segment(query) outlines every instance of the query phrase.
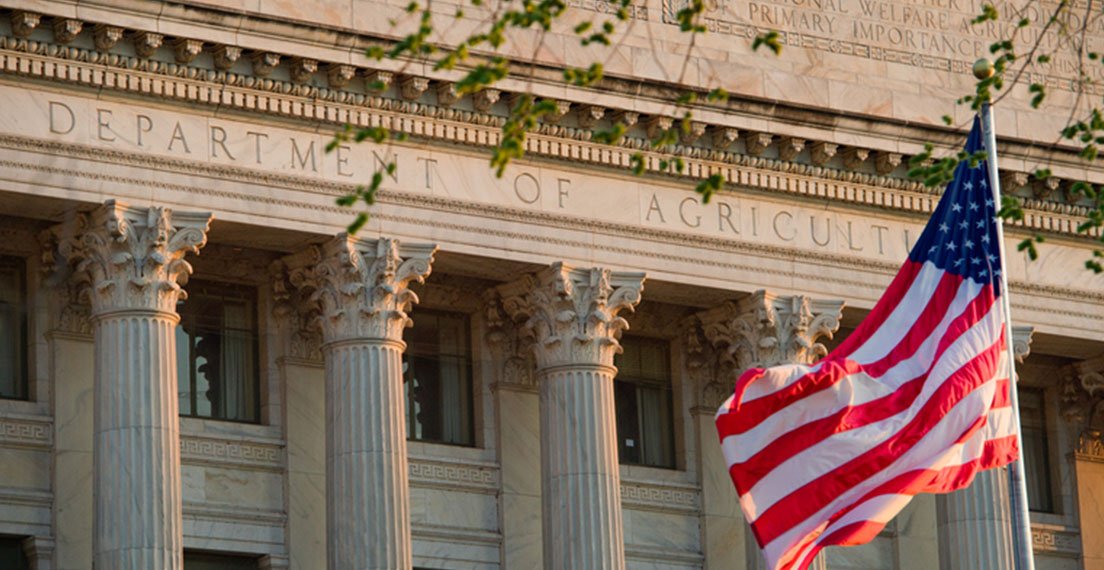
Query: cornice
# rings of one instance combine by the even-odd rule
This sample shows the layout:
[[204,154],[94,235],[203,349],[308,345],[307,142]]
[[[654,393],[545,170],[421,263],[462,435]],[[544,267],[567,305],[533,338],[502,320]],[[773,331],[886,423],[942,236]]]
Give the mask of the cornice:
[[[424,195],[382,190],[377,197],[378,203],[441,211],[450,213],[587,232],[689,247],[701,250],[785,259],[891,276],[899,269],[899,264],[815,251],[746,242],[730,239],[574,217],[565,215]],[[73,143],[65,143],[0,134],[0,147],[63,155],[115,164],[294,189],[298,191],[337,197],[353,190],[355,185],[321,181],[309,177],[278,174],[239,167],[218,165],[118,151],[111,151]],[[486,224],[471,224],[378,212],[372,214],[381,220],[488,235],[503,239],[539,241],[566,247],[603,250],[635,257],[641,256],[677,263],[693,262],[714,267],[790,278],[793,272],[762,265],[734,263],[716,256],[695,260],[629,245],[619,246],[617,240],[578,241],[556,236],[536,236],[531,233],[506,230]],[[91,172],[0,158],[0,167],[109,182],[125,186],[170,189],[190,194],[205,195],[303,210],[347,214],[348,208],[250,193],[239,193],[208,186],[189,185],[110,174],[110,168]],[[1077,299],[1104,304],[1104,292],[1098,291],[1011,281],[1013,291],[1062,299]],[[872,283],[862,274],[851,280],[820,275],[818,280],[848,287],[871,289]],[[1064,311],[1056,314],[1104,320],[1104,316],[1080,311]],[[922,213],[921,205],[934,206],[930,196],[925,203],[916,198],[907,202]],[[791,194],[789,184],[783,188],[767,188],[776,193]],[[896,213],[909,213],[902,206]],[[1032,308],[1014,303],[1013,307]],[[904,206],[905,202],[901,200],[894,203]]]
[[[72,87],[96,88],[131,96],[147,97],[245,113],[338,126],[348,123],[358,126],[380,125],[415,138],[440,144],[489,147],[497,143],[511,93],[502,92],[497,106],[439,95],[450,91],[451,83],[437,79],[262,51],[243,52],[243,47],[185,38],[165,39],[150,49],[149,32],[131,33],[104,23],[76,26],[76,35],[44,40],[32,29],[22,37],[0,37],[0,69],[5,73]],[[928,203],[919,210],[929,212],[932,190],[904,177],[904,155],[891,149],[864,148],[770,133],[743,130],[727,124],[695,123],[694,133],[667,153],[652,152],[646,131],[671,117],[643,114],[627,109],[602,108],[597,114],[593,105],[565,97],[560,103],[574,118],[540,124],[527,140],[526,151],[530,156],[625,170],[634,152],[644,153],[646,170],[656,176],[674,176],[662,167],[671,154],[684,159],[686,174],[673,177],[691,181],[717,173],[733,184],[772,190],[779,188],[840,202],[864,204],[893,209],[916,209],[915,200]],[[1031,183],[1025,172],[1001,171],[1007,187],[1025,198],[1027,217],[1021,224],[1033,231],[1075,235],[1075,218],[1055,223],[1054,216],[1083,217],[1086,211],[1069,191],[1070,182],[1057,178]],[[593,133],[586,118],[634,115],[636,127],[616,146],[590,142]],[[133,56],[121,52],[102,37],[109,32],[136,44]],[[89,48],[74,39],[82,33],[95,35],[95,47]],[[212,56],[204,68],[195,57],[204,46]],[[381,80],[389,89],[373,92],[369,85]],[[781,186],[774,176],[794,179]],[[405,87],[418,82],[417,94]]]

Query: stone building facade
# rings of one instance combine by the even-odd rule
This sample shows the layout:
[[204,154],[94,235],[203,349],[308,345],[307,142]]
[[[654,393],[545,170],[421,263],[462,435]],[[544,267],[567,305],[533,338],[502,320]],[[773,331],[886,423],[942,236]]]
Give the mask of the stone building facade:
[[[969,65],[987,50],[987,31],[966,26],[971,2],[722,1],[708,7],[708,33],[691,51],[675,20],[680,0],[633,1],[627,34],[599,53],[608,73],[600,89],[564,88],[561,67],[589,63],[568,24],[607,17],[613,3],[572,0],[565,29],[511,36],[506,55],[529,62],[528,73],[472,95],[456,94],[457,74],[417,63],[368,60],[364,48],[389,42],[406,3],[353,0],[180,0],[0,0],[0,565],[41,570],[127,569],[564,568],[760,568],[717,446],[712,416],[739,372],[751,366],[814,361],[855,327],[891,279],[939,195],[906,177],[907,161],[928,140],[954,150],[963,133],[940,126],[942,114],[969,119],[952,101],[970,89]],[[1048,238],[1039,260],[1009,259],[1036,558],[1041,569],[1104,569],[1104,326],[1104,279],[1081,269],[1093,245],[1074,231],[1085,209],[1070,180],[1104,180],[1051,138],[1075,101],[1068,62],[1060,58],[1036,75],[1051,87],[1055,107],[1037,112],[1019,87],[997,107],[1004,189],[1026,199],[1027,214],[1009,240],[1042,231]],[[1010,550],[1003,480],[991,473],[956,495],[919,497],[868,546],[830,550],[819,564],[834,569],[1002,568]],[[486,157],[517,94],[528,92],[555,100],[557,108],[528,140],[526,157],[495,178]],[[645,140],[677,121],[671,92],[718,86],[733,94],[728,103],[701,105],[672,152],[686,161],[686,176],[665,171]],[[355,238],[341,233],[354,214],[334,201],[394,159],[369,221]],[[409,137],[399,143],[325,146],[342,124],[386,126]],[[750,52],[747,39],[759,28],[779,28],[785,48],[778,57]],[[694,179],[716,172],[729,183],[708,205],[691,191]],[[614,117],[631,127],[614,147],[590,141]],[[647,173],[628,174],[630,154],[644,148]],[[1054,177],[1035,183],[1025,174],[1044,162]],[[442,25],[445,41],[470,26]]]

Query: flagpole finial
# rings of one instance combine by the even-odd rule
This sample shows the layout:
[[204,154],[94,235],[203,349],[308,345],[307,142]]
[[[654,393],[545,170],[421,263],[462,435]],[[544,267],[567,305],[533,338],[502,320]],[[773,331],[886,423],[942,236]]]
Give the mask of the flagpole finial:
[[993,62],[986,58],[981,58],[976,61],[973,66],[973,73],[977,79],[982,80],[992,77],[995,72],[995,68]]

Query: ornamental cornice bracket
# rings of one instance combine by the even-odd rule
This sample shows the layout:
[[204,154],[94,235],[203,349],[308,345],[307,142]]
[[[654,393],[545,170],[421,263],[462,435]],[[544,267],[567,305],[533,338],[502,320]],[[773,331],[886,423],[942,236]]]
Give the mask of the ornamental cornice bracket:
[[394,75],[391,71],[374,70],[366,72],[365,79],[365,89],[372,92],[378,93],[388,90],[394,81]]
[[805,139],[792,137],[782,137],[778,143],[778,147],[779,157],[783,160],[788,162],[793,160],[804,148],[807,142]]
[[572,106],[572,102],[556,99],[550,101],[553,107],[553,110],[542,117],[542,121],[545,123],[554,125],[559,123],[568,113]]
[[822,141],[816,141],[810,148],[810,158],[814,165],[819,166],[824,166],[838,153],[838,144]]
[[83,22],[79,20],[70,18],[55,18],[53,25],[54,37],[56,42],[63,45],[71,43],[81,32],[83,28]]
[[232,68],[240,59],[243,52],[242,48],[236,46],[224,45],[217,45],[211,51],[215,68],[221,71],[226,71]]
[[461,100],[461,96],[457,91],[455,82],[442,82],[437,85],[436,92],[438,105],[446,108],[451,107]]
[[348,64],[340,64],[335,63],[327,65],[327,80],[331,89],[341,89],[346,87],[356,75],[356,67]]
[[203,50],[203,41],[184,38],[177,38],[172,44],[175,59],[177,63],[184,65],[191,63]]
[[1030,175],[1026,172],[1019,172],[1003,170],[1000,173],[1000,182],[1002,192],[1009,193],[1013,193],[1018,191],[1028,185],[1030,180]]
[[410,101],[414,101],[420,98],[425,91],[429,88],[429,81],[427,78],[410,75],[403,75],[400,80],[399,85],[400,96],[405,100]]
[[746,132],[744,136],[745,149],[747,154],[753,156],[761,156],[772,143],[773,136],[769,133],[755,132]]
[[419,298],[408,286],[414,282],[422,282],[429,276],[437,246],[429,244],[401,244],[395,239],[361,240],[343,233],[318,246],[313,246],[280,260],[287,271],[288,292],[282,296],[291,300],[290,291],[297,290],[297,312],[308,316],[309,323],[320,328],[325,342],[336,342],[344,339],[367,338],[401,341],[403,329],[412,323],[407,313]]
[[634,272],[615,272],[602,268],[575,268],[560,261],[543,270],[497,288],[505,313],[522,326],[522,334],[533,339],[537,366],[541,369],[564,365],[590,364],[612,366],[614,355],[621,350],[618,340],[623,330],[628,329],[628,323],[620,314],[626,311],[631,312],[641,299],[645,274]]
[[584,105],[577,111],[577,119],[580,126],[585,129],[591,129],[602,119],[606,112],[605,107],[594,105]]
[[876,151],[875,156],[874,165],[876,173],[883,176],[892,172],[902,163],[903,157],[902,153],[882,151]]
[[711,128],[712,134],[712,143],[717,150],[724,151],[728,150],[739,138],[740,134],[739,130],[733,127],[719,126],[715,126]]
[[639,112],[628,110],[617,110],[612,113],[612,115],[614,122],[623,124],[626,128],[630,128],[634,126],[639,122],[640,116]]
[[153,55],[162,46],[164,38],[163,34],[145,31],[137,31],[132,36],[132,41],[135,51],[139,57],[147,58]]
[[10,22],[13,33],[17,38],[28,38],[33,32],[41,23],[42,14],[23,10],[15,10],[11,13]]
[[484,88],[472,94],[472,102],[475,109],[481,112],[488,112],[492,108],[494,104],[498,102],[502,94],[501,90],[490,88]]
[[706,133],[707,124],[699,121],[691,121],[688,126],[680,131],[680,142],[683,144],[688,146],[693,144]]
[[255,52],[252,57],[252,66],[254,75],[261,77],[267,77],[279,66],[281,58],[280,54],[269,52]]
[[289,74],[292,82],[302,84],[309,82],[318,70],[319,64],[318,60],[300,57],[291,58],[289,65]]
[[857,170],[862,166],[869,157],[871,152],[869,149],[853,147],[848,147],[841,153],[843,163],[846,168],[852,170]]
[[121,27],[102,24],[96,24],[93,30],[93,38],[96,49],[102,52],[106,52],[113,48],[124,36],[124,29]]
[[649,117],[646,123],[645,128],[647,135],[649,139],[656,139],[661,135],[671,129],[673,125],[674,119],[670,117],[657,115]]
[[90,213],[78,215],[51,230],[56,238],[58,258],[64,259],[76,282],[90,301],[93,315],[129,310],[149,310],[175,314],[177,301],[187,297],[182,287],[193,269],[184,258],[187,253],[197,254],[206,243],[211,213],[176,212],[160,207],[136,208],[114,200],[109,200]]

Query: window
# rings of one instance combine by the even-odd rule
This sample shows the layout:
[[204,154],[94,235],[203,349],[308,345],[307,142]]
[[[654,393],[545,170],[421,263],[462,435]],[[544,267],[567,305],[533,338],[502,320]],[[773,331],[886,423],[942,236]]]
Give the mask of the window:
[[4,536],[0,536],[0,568],[7,570],[29,570],[30,566],[23,549],[23,544],[24,538],[20,537]]
[[474,444],[470,319],[464,314],[419,309],[414,316],[414,326],[405,330],[406,350],[404,356],[404,381],[406,385],[408,435],[410,439],[469,446]]
[[1020,387],[1018,391],[1022,435],[1024,450],[1024,460],[1029,509],[1038,512],[1054,512],[1050,459],[1047,438],[1044,391],[1040,389]]
[[257,557],[237,555],[225,555],[205,553],[185,552],[184,557],[184,570],[258,570]]
[[620,340],[624,352],[614,358],[618,373],[614,383],[619,455],[620,462],[667,468],[675,468],[673,410],[669,352],[669,343],[663,340],[626,336]]
[[22,259],[10,257],[0,257],[0,398],[24,399],[28,398],[26,352],[27,318],[25,288],[25,265]]
[[187,287],[188,298],[178,306],[181,319],[176,331],[180,415],[187,416],[246,422],[259,422],[259,384],[255,289],[223,284],[193,282]]

